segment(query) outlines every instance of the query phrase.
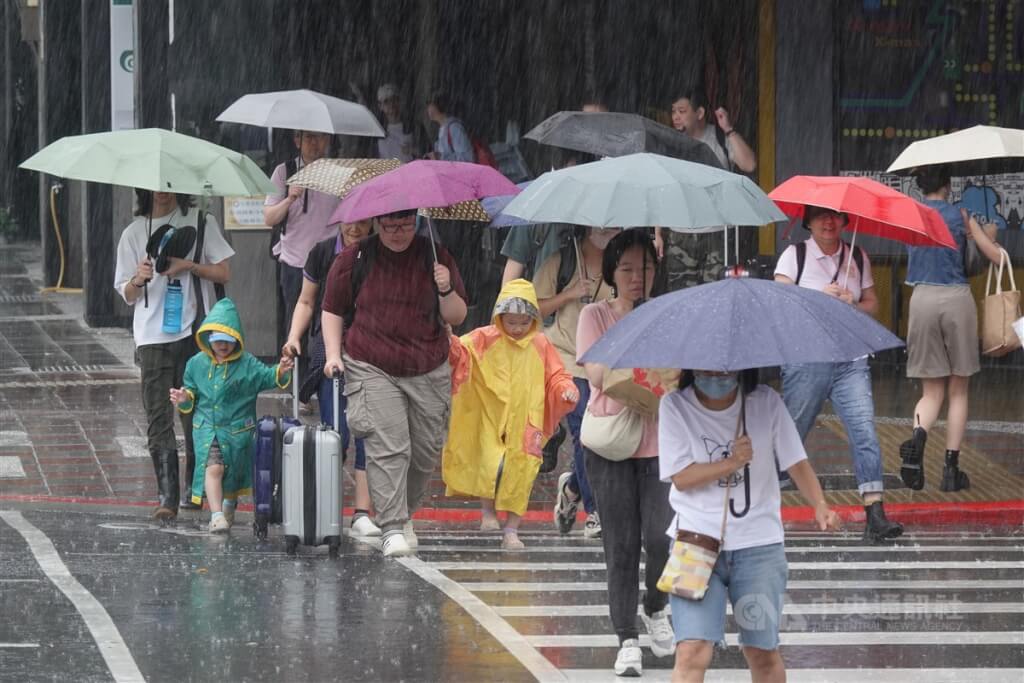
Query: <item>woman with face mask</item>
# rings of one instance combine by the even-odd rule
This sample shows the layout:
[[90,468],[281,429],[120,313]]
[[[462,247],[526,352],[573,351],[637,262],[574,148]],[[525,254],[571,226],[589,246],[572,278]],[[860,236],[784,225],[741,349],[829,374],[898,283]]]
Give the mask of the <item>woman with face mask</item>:
[[[538,270],[533,280],[542,317],[551,321],[544,330],[545,335],[558,351],[565,367],[573,376],[580,397],[576,407],[565,419],[574,442],[573,470],[559,476],[554,514],[555,523],[561,534],[569,533],[575,523],[578,507],[581,502],[587,515],[584,530],[585,538],[598,538],[601,533],[601,524],[588,481],[580,435],[580,429],[589,391],[585,373],[576,363],[577,351],[577,328],[581,310],[588,303],[606,300],[612,295],[610,286],[601,280],[603,258],[608,242],[622,231],[618,228],[577,227],[575,232],[558,252],[551,255]],[[572,259],[568,265],[562,259]],[[567,278],[564,274],[572,272],[572,276]]]
[[[638,436],[637,421],[642,425],[639,442],[631,456],[616,461],[608,450],[602,454],[585,447],[586,468],[601,520],[611,620],[621,645],[614,666],[616,675],[639,676],[642,672],[637,623],[641,550],[646,553],[645,592],[641,618],[651,638],[651,650],[657,656],[668,656],[674,653],[674,641],[666,607],[669,598],[655,587],[669,553],[669,540],[664,533],[671,519],[671,510],[668,504],[668,484],[659,480],[657,423],[655,418],[628,414],[631,409],[606,395],[603,390],[606,366],[587,362],[583,368],[589,380],[588,420],[604,420],[607,429],[623,432],[611,435],[613,442],[625,442]],[[650,295],[656,269],[656,258],[652,240],[640,228],[623,232],[612,239],[605,249],[602,267],[603,283],[613,291],[613,298],[589,304],[581,310],[576,338],[577,359],[581,358],[604,333]]]
[[[668,538],[675,538],[677,529],[723,541],[702,600],[688,600],[673,595],[670,599],[676,658],[673,680],[701,680],[712,659],[714,644],[723,640],[727,599],[732,603],[743,651],[754,681],[785,680],[784,664],[779,651],[779,623],[788,570],[783,544],[784,538],[776,457],[812,508],[820,530],[835,529],[840,525],[836,513],[829,508],[794,423],[780,396],[767,386],[757,384],[757,369],[740,372],[683,371],[679,389],[661,400],[658,430],[660,477],[670,488],[669,501],[675,518],[666,526]],[[723,535],[723,506],[727,506]],[[756,613],[756,619],[738,617]],[[648,554],[648,575],[652,571]]]

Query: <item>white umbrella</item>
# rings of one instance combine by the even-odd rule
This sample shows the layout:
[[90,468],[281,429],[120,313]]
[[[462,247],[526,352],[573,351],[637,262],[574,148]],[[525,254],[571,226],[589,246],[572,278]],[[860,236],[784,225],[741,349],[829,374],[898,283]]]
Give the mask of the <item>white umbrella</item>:
[[888,172],[905,171],[923,166],[946,164],[954,165],[952,173],[959,176],[988,175],[1024,171],[1024,130],[980,125],[970,128],[912,143],[897,158],[888,168]]
[[385,137],[385,132],[376,118],[365,106],[313,91],[297,90],[247,94],[237,100],[217,117],[217,121],[247,124],[265,127],[280,128],[369,137]]

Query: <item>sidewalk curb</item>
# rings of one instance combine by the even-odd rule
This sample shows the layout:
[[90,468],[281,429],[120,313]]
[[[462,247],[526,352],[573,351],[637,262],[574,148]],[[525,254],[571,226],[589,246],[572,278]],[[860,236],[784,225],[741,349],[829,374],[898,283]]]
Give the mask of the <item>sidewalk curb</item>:
[[[915,503],[894,503],[886,506],[887,515],[895,520],[914,527],[925,527],[963,525],[992,526],[1024,526],[1024,499],[1002,501]],[[24,495],[0,495],[0,503],[52,503],[98,506],[155,507],[155,501],[126,501],[114,498],[94,498]],[[472,508],[433,508],[422,508],[413,518],[420,521],[461,522],[474,521],[480,519],[480,511]],[[809,507],[783,507],[782,518],[784,524],[803,525],[814,521],[813,509]],[[845,522],[863,523],[865,514],[862,506],[837,506],[833,508]],[[523,521],[535,523],[552,523],[551,512],[540,510],[529,510],[523,516]],[[239,511],[252,512],[252,504],[239,505]],[[585,513],[580,513],[576,521],[585,521]],[[352,508],[345,508],[345,515],[352,515]]]

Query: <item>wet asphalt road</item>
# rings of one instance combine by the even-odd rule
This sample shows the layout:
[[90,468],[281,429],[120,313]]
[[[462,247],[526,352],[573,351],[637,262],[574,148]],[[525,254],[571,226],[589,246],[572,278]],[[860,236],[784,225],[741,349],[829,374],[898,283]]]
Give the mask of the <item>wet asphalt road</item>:
[[[608,619],[601,544],[542,531],[526,532],[527,552],[502,553],[496,537],[450,527],[421,530],[418,560],[386,561],[370,546],[347,538],[339,561],[328,560],[325,550],[287,558],[280,536],[258,545],[243,522],[226,538],[210,537],[195,520],[164,529],[143,520],[143,512],[37,506],[4,505],[0,518],[0,677],[3,681],[108,681],[141,676],[150,681],[426,681],[611,680],[616,644]],[[787,545],[791,577],[782,627],[783,652],[793,681],[1024,681],[1024,533],[1018,530],[975,532],[921,532],[890,548],[864,546],[854,534],[829,537],[807,532],[791,532]],[[750,680],[735,641],[716,655],[711,680]],[[672,659],[656,659],[644,648],[644,680],[667,680]]]

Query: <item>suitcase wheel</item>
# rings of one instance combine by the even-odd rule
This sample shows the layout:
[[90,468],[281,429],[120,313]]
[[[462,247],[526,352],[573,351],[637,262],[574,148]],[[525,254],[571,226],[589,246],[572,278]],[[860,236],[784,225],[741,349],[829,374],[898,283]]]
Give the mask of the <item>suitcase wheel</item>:
[[289,555],[295,555],[297,548],[299,544],[299,538],[295,536],[287,536],[285,540],[286,540],[286,553]]
[[330,558],[336,558],[339,556],[340,546],[340,538],[336,537],[331,537],[328,542],[328,554]]

